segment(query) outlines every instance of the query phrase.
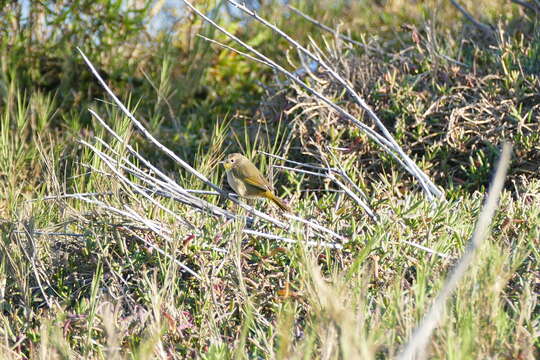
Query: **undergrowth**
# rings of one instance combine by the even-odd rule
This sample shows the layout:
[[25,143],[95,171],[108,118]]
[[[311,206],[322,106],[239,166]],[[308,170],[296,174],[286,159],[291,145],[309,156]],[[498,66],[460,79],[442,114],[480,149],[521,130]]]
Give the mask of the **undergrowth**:
[[[539,36],[535,14],[509,1],[461,1],[479,20],[493,25],[494,36],[483,35],[448,2],[309,2],[293,4],[317,20],[369,45],[371,51],[340,39],[272,2],[258,11],[301,42],[316,44],[382,119],[402,147],[445,193],[445,200],[429,202],[412,179],[359,130],[300,89],[288,85],[268,68],[207,42],[196,34],[229,41],[198,18],[152,1],[81,1],[32,2],[27,14],[19,2],[1,2],[0,27],[0,307],[1,357],[6,359],[169,358],[383,359],[396,357],[440,290],[446,277],[467,246],[503,141],[513,143],[513,157],[503,195],[487,240],[476,261],[450,301],[429,344],[429,358],[486,359],[533,359],[539,355],[540,219]],[[113,90],[154,136],[213,182],[227,187],[219,162],[227,153],[240,151],[252,159],[298,214],[348,238],[342,249],[293,245],[242,233],[244,220],[226,221],[165,197],[159,201],[195,227],[186,227],[163,209],[131,193],[107,173],[102,161],[79,141],[95,142],[95,136],[106,140],[120,156],[128,151],[89,116],[88,108],[95,110],[144,156],[188,190],[210,190],[148,142],[110,100],[80,59],[76,46],[90,57]],[[290,56],[287,43],[256,22],[228,17],[210,2],[198,5],[232,32],[294,70],[302,66]],[[282,163],[265,152],[301,162],[342,168],[367,196],[379,220],[374,223],[347,194],[326,178],[275,168]],[[117,208],[130,209],[172,229],[171,242],[140,224],[66,194],[91,194]],[[312,86],[370,125],[362,110],[321,70],[306,75]],[[151,31],[150,20],[159,10],[182,20]],[[200,280],[181,270],[177,263],[147,244],[156,245],[200,274]],[[236,213],[244,211],[211,194],[201,196]],[[260,200],[254,206],[280,218],[279,210]],[[308,231],[299,224],[297,233],[279,233],[302,241]],[[258,221],[259,230],[272,228]],[[433,250],[429,253],[411,243]]]

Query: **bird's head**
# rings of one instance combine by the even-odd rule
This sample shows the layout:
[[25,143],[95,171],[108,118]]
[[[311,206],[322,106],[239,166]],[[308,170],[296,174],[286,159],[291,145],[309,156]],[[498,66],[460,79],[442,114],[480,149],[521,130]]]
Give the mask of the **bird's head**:
[[226,170],[229,170],[233,168],[235,164],[246,158],[241,154],[239,153],[231,153],[221,162],[224,166]]

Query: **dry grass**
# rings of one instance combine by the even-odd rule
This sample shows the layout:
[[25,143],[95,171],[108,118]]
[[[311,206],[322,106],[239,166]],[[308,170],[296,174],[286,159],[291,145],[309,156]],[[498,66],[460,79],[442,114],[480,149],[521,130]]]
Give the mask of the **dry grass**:
[[[1,34],[14,33],[19,37],[0,36],[0,241],[0,357],[8,359],[112,359],[347,358],[379,359],[396,357],[431,306],[470,240],[502,142],[511,141],[514,151],[508,177],[487,238],[475,260],[449,300],[428,343],[429,358],[530,359],[538,358],[539,326],[540,201],[538,103],[538,30],[532,14],[509,1],[460,2],[481,22],[494,25],[496,37],[482,36],[467,22],[456,21],[458,13],[449,2],[397,2],[327,5],[294,4],[313,18],[372,48],[368,51],[324,31],[300,17],[283,15],[283,9],[262,7],[260,13],[306,45],[311,37],[334,69],[371,106],[408,155],[445,191],[445,200],[429,201],[411,176],[360,131],[308,93],[257,64],[205,42],[194,33],[228,42],[192,16],[175,28],[181,40],[157,34],[150,45],[140,38],[146,27],[120,10],[101,3],[89,7],[96,29],[102,29],[107,14],[116,14],[106,31],[94,33],[104,48],[85,35],[90,28],[81,17],[71,33],[53,24],[51,36],[35,41],[41,23],[20,30],[0,15]],[[121,112],[94,81],[73,48],[80,45],[100,70],[111,89],[149,132],[211,184],[223,185],[223,172],[216,163],[226,153],[239,150],[249,155],[273,180],[277,192],[288,199],[301,219],[286,217],[264,202],[254,203],[257,217],[210,192],[200,176],[172,160]],[[230,21],[221,24],[292,71],[303,65],[286,43],[255,21],[242,26]],[[328,72],[318,69],[303,77],[313,88],[374,129],[370,119]],[[346,239],[341,249],[309,245],[308,241],[340,241],[326,229]],[[117,139],[88,113],[88,104],[118,135]],[[370,219],[357,200],[366,201],[377,216]],[[163,192],[137,191],[137,185],[151,186]],[[35,16],[43,16],[43,8],[32,8]],[[15,16],[17,3],[8,9]]]

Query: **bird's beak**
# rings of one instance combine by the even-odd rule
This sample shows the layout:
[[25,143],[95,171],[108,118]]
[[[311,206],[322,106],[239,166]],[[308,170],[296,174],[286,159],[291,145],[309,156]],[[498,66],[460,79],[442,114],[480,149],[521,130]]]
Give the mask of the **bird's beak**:
[[232,167],[231,163],[227,162],[224,160],[225,161],[221,161],[218,163],[222,164],[227,171],[231,169]]

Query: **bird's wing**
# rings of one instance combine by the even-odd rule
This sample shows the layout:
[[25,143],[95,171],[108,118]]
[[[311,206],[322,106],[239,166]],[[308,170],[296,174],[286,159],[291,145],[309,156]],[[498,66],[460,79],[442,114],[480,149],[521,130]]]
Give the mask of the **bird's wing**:
[[268,182],[262,175],[258,169],[250,162],[244,162],[241,167],[236,167],[232,169],[235,175],[246,183],[262,191],[271,190],[271,188]]

